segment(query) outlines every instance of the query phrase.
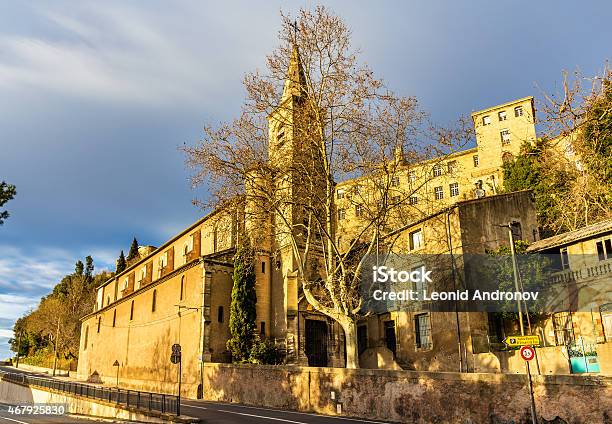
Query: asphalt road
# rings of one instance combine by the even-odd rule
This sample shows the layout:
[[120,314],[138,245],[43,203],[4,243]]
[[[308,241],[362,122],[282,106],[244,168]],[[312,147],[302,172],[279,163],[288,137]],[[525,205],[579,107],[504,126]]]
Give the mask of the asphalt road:
[[348,418],[290,411],[265,408],[234,404],[199,401],[185,401],[181,403],[181,413],[187,415],[201,418],[205,424],[265,424],[279,423],[302,424],[337,424],[382,423],[381,421],[375,421],[352,418]]
[[[362,423],[379,424],[384,422],[352,418],[348,418],[266,408],[230,403],[223,403],[194,400],[182,400],[181,405],[181,414],[202,419],[202,424],[280,424],[284,423],[295,424],[357,424]],[[29,417],[9,415],[5,409],[0,411],[0,424],[11,423],[17,424],[32,423],[81,423],[94,421],[65,416],[57,417],[41,416]],[[8,372],[19,372],[44,376],[50,378],[47,374],[39,374],[0,366],[1,370]]]

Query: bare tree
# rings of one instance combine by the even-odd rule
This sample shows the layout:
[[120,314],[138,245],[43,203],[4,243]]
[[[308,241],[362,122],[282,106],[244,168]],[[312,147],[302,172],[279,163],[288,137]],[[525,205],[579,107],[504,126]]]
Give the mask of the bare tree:
[[556,232],[576,229],[612,216],[612,130],[612,73],[607,65],[601,74],[589,79],[579,71],[572,73],[564,72],[561,92],[553,94],[543,93],[545,101],[541,103],[540,108],[543,118],[545,146],[546,150],[542,156],[545,163],[542,169],[545,173],[544,177],[554,181],[562,178],[566,190],[555,193],[552,197],[552,222],[546,223]]
[[[283,26],[279,36],[281,44],[267,59],[267,71],[248,74],[244,80],[247,96],[240,118],[216,128],[207,125],[203,140],[194,147],[184,147],[188,165],[194,169],[193,185],[207,184],[211,196],[206,206],[214,208],[240,206],[244,211],[246,231],[260,249],[289,251],[293,258],[290,272],[297,276],[302,294],[316,310],[336,320],[342,327],[346,336],[347,368],[358,368],[356,328],[363,302],[360,292],[360,278],[365,258],[383,248],[388,249],[399,237],[387,235],[422,212],[407,202],[408,196],[424,187],[424,179],[407,188],[399,189],[396,178],[404,176],[411,165],[429,160],[424,168],[432,167],[455,149],[458,140],[471,136],[471,132],[458,132],[433,128],[413,97],[396,96],[365,66],[358,61],[358,52],[350,46],[351,32],[341,20],[322,6],[313,11],[301,10],[297,22],[282,14]],[[359,210],[354,226],[343,228],[338,223],[337,184],[351,180],[342,201]]]

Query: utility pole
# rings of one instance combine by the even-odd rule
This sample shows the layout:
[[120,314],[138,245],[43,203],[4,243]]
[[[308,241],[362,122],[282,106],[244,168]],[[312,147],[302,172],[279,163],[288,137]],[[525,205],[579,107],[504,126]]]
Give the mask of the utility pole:
[[53,371],[52,375],[54,376],[56,375],[57,359],[58,344],[59,338],[60,321],[58,317],[57,323],[56,334],[54,346],[54,358]]
[[[515,288],[516,292],[524,293],[521,286],[519,289],[519,274],[518,265],[516,259],[516,254],[512,229],[513,222],[500,226],[508,228],[509,238],[512,258],[513,272]],[[530,409],[532,421],[533,424],[537,424],[537,416],[531,375],[529,361],[526,360],[526,369],[530,399]],[[517,298],[517,307],[518,311],[521,336],[525,336],[524,331],[521,300]]]
[[22,333],[21,330],[18,334],[18,345],[16,363],[16,368],[18,368],[19,364],[19,360],[21,345],[21,341]]

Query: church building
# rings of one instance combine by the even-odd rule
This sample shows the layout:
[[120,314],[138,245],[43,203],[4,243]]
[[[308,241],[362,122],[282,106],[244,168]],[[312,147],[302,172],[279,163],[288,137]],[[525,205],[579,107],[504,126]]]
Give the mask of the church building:
[[[259,225],[248,218],[249,204],[241,210],[223,209],[213,211],[161,245],[143,255],[135,262],[97,288],[96,308],[82,319],[81,341],[78,366],[78,378],[114,383],[117,377],[120,385],[155,392],[175,391],[178,368],[169,361],[173,344],[180,344],[182,356],[182,384],[185,396],[201,396],[204,363],[232,361],[226,343],[230,336],[229,323],[234,255],[241,230]],[[452,154],[439,160],[405,165],[399,152],[400,171],[394,185],[399,190],[410,187],[426,175],[428,180],[408,200],[418,214],[401,228],[407,236],[407,251],[423,250],[444,253],[448,243],[438,244],[433,235],[437,230],[454,236],[456,251],[479,252],[507,243],[504,232],[494,225],[511,221],[520,222],[525,241],[539,240],[533,201],[529,192],[500,194],[503,181],[502,164],[517,155],[522,142],[535,142],[535,111],[532,96],[472,113],[476,134],[476,147]],[[307,366],[344,367],[346,359],[344,332],[338,323],[314,309],[301,293],[293,252],[286,240],[277,237],[268,239],[256,258],[257,328],[260,337],[273,339],[287,363]],[[487,331],[487,318],[470,319],[461,316],[462,345],[466,352],[460,353],[454,335],[455,319],[423,313],[387,313],[365,319],[357,326],[361,366],[456,371],[459,360],[469,362],[474,338],[482,337]],[[270,161],[299,160],[305,149],[280,123],[292,120],[292,116],[269,116],[270,148]],[[301,96],[308,95],[303,88],[304,73],[298,50],[294,47],[285,84],[278,114],[298,111]],[[337,232],[347,236],[359,226],[359,208],[346,202],[344,194],[359,182],[348,180],[337,185]],[[299,177],[290,175],[282,181],[292,186],[299,185]]]

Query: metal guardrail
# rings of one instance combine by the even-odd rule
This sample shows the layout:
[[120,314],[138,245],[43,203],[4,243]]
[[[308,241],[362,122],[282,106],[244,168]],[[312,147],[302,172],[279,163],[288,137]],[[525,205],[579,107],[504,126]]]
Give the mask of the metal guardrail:
[[124,405],[129,408],[135,408],[144,411],[153,411],[177,415],[179,411],[179,405],[178,396],[164,394],[98,386],[68,381],[64,381],[18,373],[9,373],[0,371],[0,378],[6,381],[24,385],[42,387],[52,389],[58,391],[113,403],[120,405]]

